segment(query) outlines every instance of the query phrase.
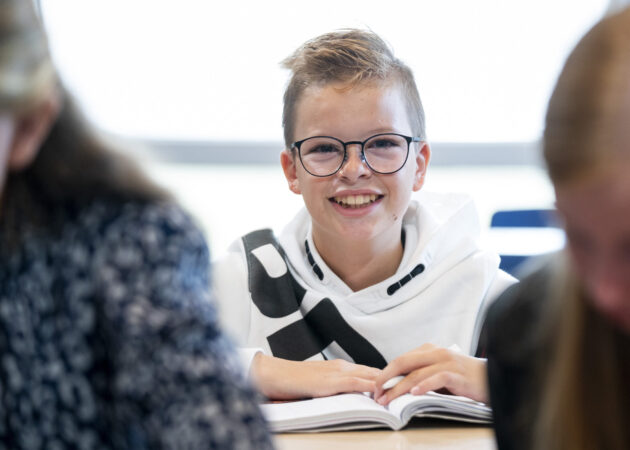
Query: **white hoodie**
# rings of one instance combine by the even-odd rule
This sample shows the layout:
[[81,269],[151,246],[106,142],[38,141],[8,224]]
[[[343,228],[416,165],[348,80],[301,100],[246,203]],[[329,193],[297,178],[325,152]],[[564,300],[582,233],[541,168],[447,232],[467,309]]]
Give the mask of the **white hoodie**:
[[[499,256],[478,248],[479,224],[473,203],[467,196],[455,194],[439,194],[423,192],[411,204],[403,219],[404,251],[402,260],[396,273],[384,281],[356,292],[352,291],[325,263],[318,254],[312,240],[310,217],[305,208],[288,224],[279,237],[280,250],[270,243],[254,248],[248,263],[243,239],[239,239],[230,247],[228,255],[214,264],[214,286],[223,325],[243,348],[242,355],[247,366],[257,349],[287,359],[304,360],[340,358],[374,366],[383,366],[394,358],[427,342],[443,347],[455,344],[466,353],[474,355],[483,318],[490,303],[516,279],[498,269]],[[295,286],[292,301],[276,294],[274,286],[264,284],[283,278]],[[266,298],[253,300],[248,288],[249,278],[257,273],[266,279],[256,289]]]

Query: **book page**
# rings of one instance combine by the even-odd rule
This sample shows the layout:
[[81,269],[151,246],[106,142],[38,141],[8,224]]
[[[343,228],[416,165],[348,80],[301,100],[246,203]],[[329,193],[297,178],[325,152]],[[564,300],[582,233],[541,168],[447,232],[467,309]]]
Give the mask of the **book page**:
[[402,425],[398,418],[393,415],[385,408],[374,401],[369,395],[357,393],[355,394],[343,394],[327,397],[290,402],[276,403],[269,403],[261,405],[261,409],[274,431],[282,431],[294,429],[320,428],[332,425],[369,422],[381,423],[394,429],[399,429]]
[[492,421],[492,412],[490,407],[485,404],[465,397],[428,392],[427,394],[419,396],[408,394],[401,396],[390,402],[389,407],[390,412],[400,417],[403,424],[406,424],[412,416],[421,416],[445,418],[450,418],[460,420],[488,423]]

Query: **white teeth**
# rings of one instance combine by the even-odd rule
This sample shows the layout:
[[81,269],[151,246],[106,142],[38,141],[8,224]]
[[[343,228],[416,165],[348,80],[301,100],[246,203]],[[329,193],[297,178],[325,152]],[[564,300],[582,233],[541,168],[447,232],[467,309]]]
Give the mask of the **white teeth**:
[[366,194],[364,195],[353,195],[341,197],[334,197],[334,201],[342,206],[354,208],[361,207],[373,202],[379,197],[375,194]]

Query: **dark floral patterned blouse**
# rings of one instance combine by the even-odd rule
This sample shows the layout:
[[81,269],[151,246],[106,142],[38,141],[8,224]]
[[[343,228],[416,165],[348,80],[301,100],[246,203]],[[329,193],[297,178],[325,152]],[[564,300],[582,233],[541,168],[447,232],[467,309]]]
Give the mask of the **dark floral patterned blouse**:
[[208,294],[208,252],[202,235],[183,212],[173,205],[128,203],[123,205],[96,203],[70,220],[54,238],[31,233],[18,246],[0,245],[0,449],[95,449],[100,448],[263,449],[272,447],[267,428],[257,405],[257,398],[240,373],[232,348],[218,329],[215,310]]

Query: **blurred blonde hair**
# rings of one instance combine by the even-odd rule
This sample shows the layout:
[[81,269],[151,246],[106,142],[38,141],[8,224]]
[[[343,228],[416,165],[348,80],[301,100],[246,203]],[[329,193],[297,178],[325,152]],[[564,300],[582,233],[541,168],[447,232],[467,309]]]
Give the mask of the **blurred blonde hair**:
[[[604,449],[618,450],[630,448],[630,337],[613,325],[593,308],[571,265],[569,255],[565,256],[554,279],[548,313],[548,329],[554,343],[551,360],[543,368],[544,383],[542,400],[536,415],[537,421],[533,449]],[[630,128],[626,122],[630,119],[630,9],[601,21],[588,32],[568,58],[549,103],[544,136],[544,154],[550,176],[556,187],[581,181],[589,177],[602,175],[612,166],[628,159],[630,155]]]
[[630,140],[630,128],[627,123],[630,116],[630,8],[606,18],[597,24],[584,36],[568,58],[559,77],[548,106],[544,136],[544,155],[550,178],[555,185],[564,184],[599,174],[611,166],[630,159],[628,144]]
[[572,269],[568,254],[564,256],[555,270],[545,325],[553,343],[550,360],[540,366],[543,370],[542,398],[537,411],[530,411],[536,419],[532,448],[543,450],[561,449],[572,450],[600,449],[619,450],[630,448],[629,413],[630,390],[627,383],[630,378],[630,338],[592,307]]
[[91,127],[68,94],[61,86],[53,66],[44,29],[31,0],[0,0],[0,111],[19,117],[37,106],[51,95],[60,95],[63,106],[32,163],[20,172],[9,172],[5,187],[0,186],[0,247],[18,242],[26,229],[55,230],[64,224],[68,214],[76,213],[96,200],[120,202],[135,201],[143,202],[169,200],[170,196],[146,178],[133,162],[112,147]]
[[19,113],[35,105],[51,92],[57,82],[57,77],[49,53],[47,40],[42,26],[31,5],[31,0],[16,1],[0,0],[0,110],[12,113]]
[[292,72],[284,94],[283,124],[285,143],[287,150],[295,139],[295,117],[297,105],[304,92],[310,87],[320,87],[334,83],[341,83],[351,87],[361,84],[397,82],[402,89],[403,96],[406,100],[406,108],[413,134],[424,140],[426,139],[424,112],[412,71],[407,65],[394,56],[393,52],[386,42],[372,31],[356,29],[344,29],[324,34],[306,42],[281,63]]

